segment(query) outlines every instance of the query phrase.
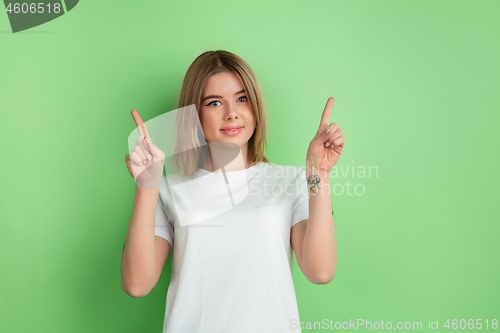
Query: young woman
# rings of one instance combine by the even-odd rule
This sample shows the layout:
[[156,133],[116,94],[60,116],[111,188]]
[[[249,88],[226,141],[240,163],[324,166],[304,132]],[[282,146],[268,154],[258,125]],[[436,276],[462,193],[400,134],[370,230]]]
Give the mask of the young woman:
[[[171,249],[173,254],[171,279],[167,294],[164,332],[238,332],[302,332],[292,277],[292,246],[301,272],[314,284],[327,284],[334,278],[336,263],[336,240],[329,177],[331,168],[337,163],[344,146],[343,132],[336,123],[328,124],[334,99],[329,97],[322,115],[319,128],[309,146],[306,157],[306,169],[272,163],[265,157],[266,138],[265,113],[259,86],[252,70],[244,60],[230,52],[220,50],[203,53],[192,63],[185,76],[178,108],[194,105],[203,131],[204,139],[188,131],[187,137],[199,147],[206,138],[206,149],[177,150],[186,153],[175,155],[175,163],[181,173],[162,177],[165,155],[152,141],[137,111],[131,110],[140,134],[135,146],[126,157],[127,167],[136,182],[134,204],[122,256],[121,273],[123,290],[132,297],[143,297],[153,289],[159,279],[165,262]],[[226,163],[214,163],[217,143],[239,147],[238,157]],[[195,214],[192,209],[185,209],[196,197],[203,209],[194,209],[202,218],[196,223],[186,223],[187,216]],[[206,186],[211,180],[220,181],[221,186]],[[193,179],[205,181],[194,186],[188,181]],[[180,189],[172,184],[190,185]],[[235,195],[228,199],[228,190]]]

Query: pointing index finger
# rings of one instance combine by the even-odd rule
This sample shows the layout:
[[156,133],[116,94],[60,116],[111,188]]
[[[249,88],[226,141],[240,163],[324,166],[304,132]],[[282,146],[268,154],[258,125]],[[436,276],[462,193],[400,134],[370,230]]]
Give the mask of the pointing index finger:
[[319,131],[325,130],[328,126],[334,101],[335,99],[332,97],[330,97],[327,102],[322,115],[322,119],[321,119]]
[[149,139],[149,135],[145,125],[142,119],[139,114],[136,110],[132,110],[131,113],[132,116],[135,122],[138,129],[139,133],[142,137],[148,137]]

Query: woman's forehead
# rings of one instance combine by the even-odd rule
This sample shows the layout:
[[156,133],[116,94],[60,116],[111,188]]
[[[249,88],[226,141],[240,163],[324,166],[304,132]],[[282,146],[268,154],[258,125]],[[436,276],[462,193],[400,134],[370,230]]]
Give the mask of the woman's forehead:
[[244,89],[243,85],[240,80],[235,73],[229,72],[225,72],[219,73],[213,75],[208,78],[203,91],[206,94],[216,94],[221,95],[221,93],[223,97],[229,97]]

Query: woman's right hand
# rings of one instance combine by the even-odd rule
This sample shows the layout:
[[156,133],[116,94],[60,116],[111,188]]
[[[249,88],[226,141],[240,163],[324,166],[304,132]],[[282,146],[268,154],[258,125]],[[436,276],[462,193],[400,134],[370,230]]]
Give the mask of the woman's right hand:
[[140,135],[136,141],[136,145],[132,149],[125,157],[127,167],[130,174],[136,181],[137,186],[148,189],[160,189],[160,182],[163,172],[165,154],[157,147],[153,143],[147,131],[146,127],[139,114],[136,110],[132,110],[131,113],[138,129]]

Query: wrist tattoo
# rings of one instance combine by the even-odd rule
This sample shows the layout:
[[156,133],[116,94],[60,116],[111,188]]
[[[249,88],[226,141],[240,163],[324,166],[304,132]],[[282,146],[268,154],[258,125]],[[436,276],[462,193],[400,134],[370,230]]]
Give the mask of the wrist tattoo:
[[307,180],[309,187],[309,192],[317,193],[315,190],[315,188],[317,188],[321,189],[321,187],[319,187],[319,184],[321,180],[319,176],[320,175],[310,175]]

